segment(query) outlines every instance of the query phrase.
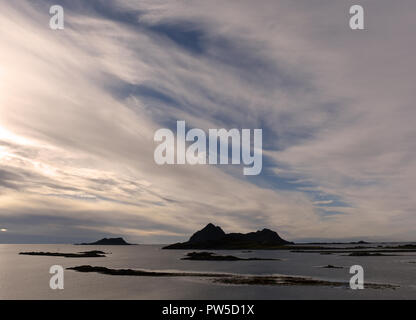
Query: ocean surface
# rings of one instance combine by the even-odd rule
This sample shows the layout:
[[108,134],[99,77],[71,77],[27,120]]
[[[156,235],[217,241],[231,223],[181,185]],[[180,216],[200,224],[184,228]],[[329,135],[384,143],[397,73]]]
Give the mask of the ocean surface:
[[[161,245],[107,246],[41,245],[17,245],[5,244],[0,246],[0,299],[250,299],[416,299],[416,253],[401,253],[396,256],[353,257],[340,254],[322,255],[318,253],[299,253],[276,250],[256,250],[249,252],[238,250],[229,251],[221,250],[210,251],[222,254],[228,254],[244,258],[254,257],[283,259],[279,261],[193,261],[181,260],[190,250],[163,250]],[[64,290],[52,290],[49,286],[50,277],[49,270],[52,265],[60,265],[65,268],[83,265],[102,266],[110,268],[124,268],[166,271],[197,271],[260,275],[282,275],[305,276],[325,280],[349,282],[351,275],[349,271],[350,266],[359,264],[364,268],[364,283],[394,284],[400,287],[395,288],[353,290],[348,287],[244,285],[234,285],[213,283],[212,279],[188,277],[155,277],[115,276],[93,273],[81,273],[71,270],[64,270]],[[102,258],[74,258],[18,255],[23,251],[74,252],[86,251],[101,250],[110,254]],[[328,264],[345,267],[341,269],[327,269],[321,267]]]

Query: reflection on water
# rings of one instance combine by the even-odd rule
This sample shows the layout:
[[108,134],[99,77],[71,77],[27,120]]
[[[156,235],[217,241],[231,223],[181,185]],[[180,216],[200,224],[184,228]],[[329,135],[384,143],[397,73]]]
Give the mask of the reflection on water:
[[[180,259],[191,250],[162,250],[160,245],[119,246],[27,245],[0,245],[0,299],[335,299],[416,299],[416,256],[413,252],[394,256],[372,257],[352,257],[341,254],[322,255],[318,253],[294,253],[287,251],[273,251],[261,250],[248,252],[243,250],[227,251],[214,251],[220,254],[229,254],[244,258],[252,257],[281,259],[281,261],[192,261]],[[202,278],[171,278],[114,276],[91,273],[81,273],[65,270],[65,289],[53,291],[49,287],[49,267],[56,264],[61,265],[65,268],[83,265],[103,266],[110,268],[124,268],[166,271],[177,271],[220,272],[265,275],[273,274],[307,276],[325,280],[348,282],[350,278],[349,267],[356,264],[362,265],[365,271],[365,281],[374,283],[395,284],[401,286],[397,289],[374,289],[354,290],[342,288],[296,286],[296,287],[229,285],[214,283]],[[90,250],[100,250],[111,253],[105,258],[73,258],[38,256],[24,256],[17,253],[24,251],[74,252]],[[342,266],[345,268],[320,268],[327,265]]]

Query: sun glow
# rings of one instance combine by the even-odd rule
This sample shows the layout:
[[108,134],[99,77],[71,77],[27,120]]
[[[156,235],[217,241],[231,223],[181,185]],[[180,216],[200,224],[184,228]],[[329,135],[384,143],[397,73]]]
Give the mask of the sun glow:
[[29,145],[33,144],[31,141],[21,136],[15,134],[5,128],[0,125],[0,142],[1,140],[4,141],[11,142],[23,145]]
[[0,65],[0,102],[3,102],[4,95],[5,89],[5,74],[4,70]]

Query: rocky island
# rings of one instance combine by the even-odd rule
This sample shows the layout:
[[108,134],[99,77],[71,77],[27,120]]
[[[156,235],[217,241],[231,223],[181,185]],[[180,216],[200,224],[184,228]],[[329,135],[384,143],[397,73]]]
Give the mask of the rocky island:
[[218,226],[209,223],[208,225],[201,230],[193,234],[187,242],[173,244],[165,247],[162,249],[199,249],[222,250],[259,249],[275,249],[288,244],[294,244],[283,239],[275,232],[268,229],[264,229],[260,231],[243,234],[241,233],[226,233]]
[[81,243],[75,245],[133,245],[131,244],[126,242],[123,238],[119,237],[120,238],[104,238],[95,242],[89,243]]

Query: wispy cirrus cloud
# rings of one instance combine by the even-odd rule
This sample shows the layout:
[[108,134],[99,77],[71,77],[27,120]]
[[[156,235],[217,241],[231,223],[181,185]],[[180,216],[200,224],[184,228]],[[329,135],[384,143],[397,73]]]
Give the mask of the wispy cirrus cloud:
[[[5,221],[13,226],[7,236],[49,239],[91,238],[99,233],[129,235],[134,242],[167,242],[181,239],[210,220],[230,230],[246,231],[267,226],[292,239],[314,237],[377,237],[411,239],[414,224],[412,188],[415,174],[412,78],[414,71],[411,25],[413,16],[400,12],[400,20],[385,20],[386,15],[399,15],[388,1],[368,1],[368,30],[360,34],[349,31],[346,16],[348,3],[325,1],[318,6],[308,1],[262,1],[261,6],[249,1],[113,1],[63,1],[66,22],[64,31],[56,32],[48,28],[48,8],[51,2],[38,0],[1,3],[0,19],[0,113],[0,165],[0,222]],[[242,177],[231,168],[191,166],[159,167],[153,162],[153,133],[162,126],[170,126],[177,120],[185,120],[191,126],[202,128],[263,128],[265,163],[264,174],[253,179]],[[413,3],[405,0],[402,5],[411,8]]]

